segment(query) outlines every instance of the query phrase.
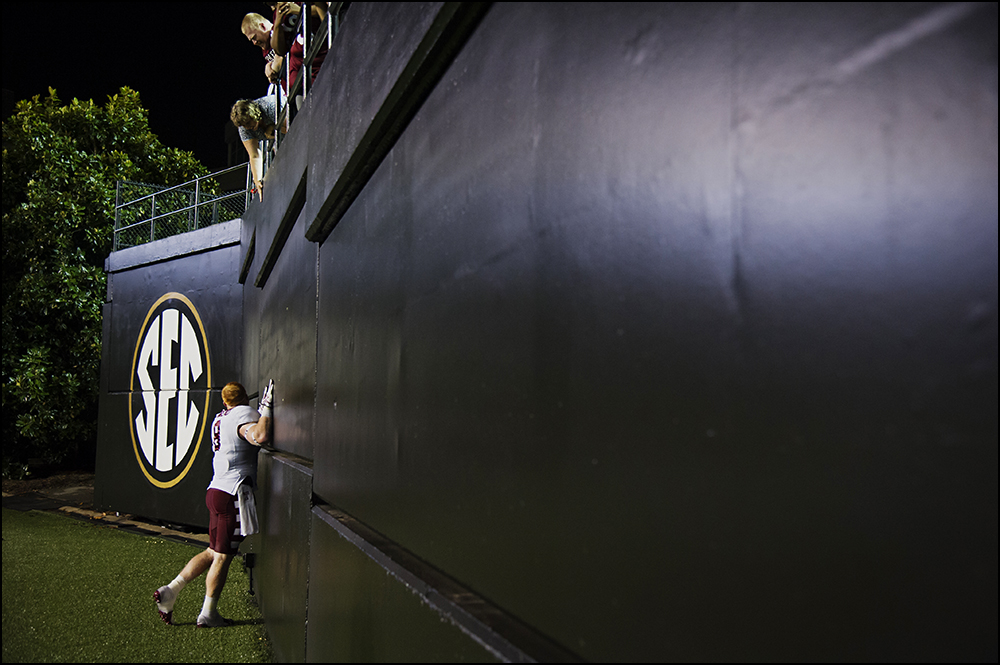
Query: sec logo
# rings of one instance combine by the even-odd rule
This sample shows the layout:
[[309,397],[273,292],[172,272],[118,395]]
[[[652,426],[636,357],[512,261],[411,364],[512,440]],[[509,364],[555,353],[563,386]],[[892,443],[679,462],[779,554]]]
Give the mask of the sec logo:
[[133,359],[130,386],[129,414],[134,452],[143,474],[156,487],[169,488],[181,481],[189,471],[197,455],[206,426],[211,384],[211,366],[207,340],[201,318],[192,302],[181,293],[172,292],[162,295],[150,308],[138,336]]

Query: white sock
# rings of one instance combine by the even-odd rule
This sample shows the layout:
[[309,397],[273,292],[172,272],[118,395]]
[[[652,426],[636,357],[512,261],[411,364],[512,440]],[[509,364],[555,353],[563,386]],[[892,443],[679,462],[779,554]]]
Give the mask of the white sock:
[[201,616],[214,616],[216,613],[216,609],[218,601],[218,598],[214,598],[207,595],[206,594],[201,612]]
[[180,575],[178,575],[168,586],[176,595],[180,592],[188,582]]

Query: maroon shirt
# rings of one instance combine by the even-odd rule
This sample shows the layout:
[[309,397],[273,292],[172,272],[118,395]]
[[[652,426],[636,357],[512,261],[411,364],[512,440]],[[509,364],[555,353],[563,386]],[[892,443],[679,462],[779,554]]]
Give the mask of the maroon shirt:
[[[304,47],[300,40],[296,37],[291,44],[288,55],[289,73],[288,87],[293,86],[303,66],[305,52]],[[324,42],[314,59],[312,65],[312,73],[309,84],[313,84],[328,50]],[[318,17],[313,16],[308,4],[302,10],[308,12],[309,22],[308,26],[310,37],[317,31],[322,21]],[[275,10],[272,23],[277,25],[277,11]],[[286,93],[288,88],[284,87]]]

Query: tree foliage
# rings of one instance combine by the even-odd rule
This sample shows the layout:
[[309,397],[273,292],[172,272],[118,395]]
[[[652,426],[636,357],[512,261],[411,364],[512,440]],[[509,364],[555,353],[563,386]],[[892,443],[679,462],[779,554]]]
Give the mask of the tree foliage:
[[103,106],[75,99],[64,106],[50,87],[48,97],[19,101],[14,113],[3,122],[2,188],[3,276],[2,343],[3,466],[5,475],[36,457],[52,465],[82,450],[95,450],[102,328],[102,309],[106,288],[104,261],[111,250],[116,181],[127,180],[166,185],[180,184],[208,172],[191,153],[163,146],[148,126],[148,113],[141,105],[138,93],[124,87]]

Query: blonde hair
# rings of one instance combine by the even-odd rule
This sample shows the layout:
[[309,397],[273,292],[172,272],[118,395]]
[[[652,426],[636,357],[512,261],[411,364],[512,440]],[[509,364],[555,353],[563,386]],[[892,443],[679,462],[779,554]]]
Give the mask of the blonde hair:
[[241,26],[241,31],[245,32],[249,29],[256,29],[264,23],[267,19],[260,14],[251,12],[247,14],[242,21]]
[[231,119],[236,127],[251,127],[254,123],[263,119],[264,113],[263,109],[253,100],[243,99],[237,101],[233,106],[231,110]]
[[245,405],[249,404],[249,399],[246,391],[243,385],[237,382],[229,382],[222,390],[222,398],[227,406]]

